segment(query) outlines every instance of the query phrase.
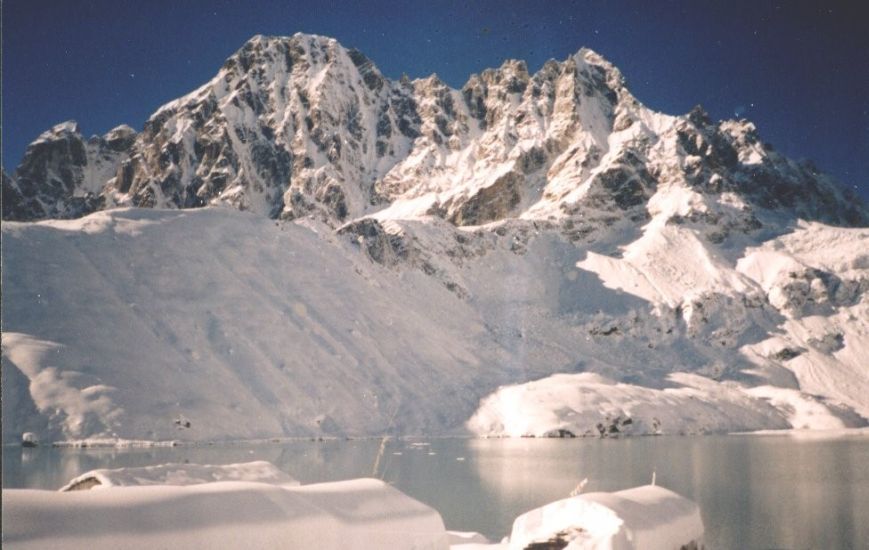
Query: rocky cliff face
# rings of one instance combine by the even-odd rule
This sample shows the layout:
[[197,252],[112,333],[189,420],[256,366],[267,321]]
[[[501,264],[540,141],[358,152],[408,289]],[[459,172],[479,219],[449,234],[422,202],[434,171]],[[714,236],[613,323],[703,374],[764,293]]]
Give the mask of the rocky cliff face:
[[3,173],[3,219],[14,220],[30,220],[48,218],[70,218],[79,217],[101,208],[105,205],[103,190],[110,178],[114,176],[122,160],[127,157],[136,137],[135,131],[124,125],[117,127],[102,137],[96,136],[86,140],[80,135],[76,122],[70,121],[58,125],[45,132],[29,146],[21,163],[12,178]]
[[291,37],[254,37],[225,62],[215,77],[201,88],[160,108],[137,134],[123,125],[101,138],[82,139],[74,122],[57,125],[34,141],[12,178],[4,178],[4,219],[70,218],[117,205],[170,208],[224,204],[284,220],[313,215],[335,227],[365,215],[399,219],[433,214],[461,227],[515,218],[553,222],[576,240],[594,239],[601,229],[619,223],[637,224],[650,218],[648,203],[659,187],[684,186],[694,191],[690,206],[672,218],[673,223],[703,224],[709,240],[722,240],[733,231],[748,232],[761,228],[756,210],[778,210],[802,217],[849,225],[867,223],[867,212],[851,197],[812,167],[787,160],[762,142],[749,121],[714,122],[699,108],[680,118],[652,112],[631,96],[619,71],[597,54],[585,48],[562,62],[550,61],[532,76],[523,61],[507,60],[500,68],[473,75],[460,91],[451,89],[437,78],[387,80],[363,54],[326,37],[298,34]]

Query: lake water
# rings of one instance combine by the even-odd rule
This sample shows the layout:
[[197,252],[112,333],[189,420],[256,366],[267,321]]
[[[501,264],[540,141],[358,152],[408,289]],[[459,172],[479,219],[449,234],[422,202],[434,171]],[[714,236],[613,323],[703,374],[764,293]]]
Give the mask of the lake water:
[[[377,475],[440,512],[448,529],[480,531],[496,541],[509,533],[512,521],[520,513],[568,495],[583,477],[589,480],[584,491],[612,491],[648,483],[654,469],[659,484],[695,500],[701,508],[710,549],[814,548],[869,548],[869,436],[857,435],[831,439],[797,439],[786,436],[733,435],[693,437],[641,437],[612,440],[584,439],[441,439],[388,441]],[[151,465],[169,462],[181,462],[221,464],[266,459],[304,483],[370,476],[380,447],[380,440],[301,441],[269,444],[244,444],[122,450],[3,447],[3,488],[24,487],[56,489],[73,477],[90,469]]]

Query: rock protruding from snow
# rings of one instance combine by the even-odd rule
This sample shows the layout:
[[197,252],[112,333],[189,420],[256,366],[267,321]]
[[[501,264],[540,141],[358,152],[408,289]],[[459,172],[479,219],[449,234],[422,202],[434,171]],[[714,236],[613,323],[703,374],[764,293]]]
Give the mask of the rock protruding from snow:
[[268,462],[262,461],[223,465],[165,464],[156,466],[93,470],[76,477],[58,491],[63,492],[86,490],[94,488],[104,489],[113,487],[155,485],[166,485],[177,486],[192,485],[222,481],[246,481],[290,486],[299,485],[297,481]]
[[540,548],[568,548],[578,550],[612,549],[617,550],[644,550],[698,548],[702,545],[704,530],[699,508],[694,502],[660,486],[649,485],[612,493],[589,493],[554,502],[521,515],[514,521],[509,544],[510,550],[520,550]]

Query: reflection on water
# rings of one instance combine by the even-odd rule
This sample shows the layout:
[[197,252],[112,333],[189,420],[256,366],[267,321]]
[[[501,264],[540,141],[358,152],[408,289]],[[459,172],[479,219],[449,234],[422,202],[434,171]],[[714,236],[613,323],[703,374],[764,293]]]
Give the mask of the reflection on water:
[[[862,436],[830,440],[799,440],[778,436],[714,436],[706,437],[648,437],[617,440],[465,439],[436,439],[423,442],[389,441],[376,474],[440,511],[449,529],[479,531],[497,540],[508,533],[515,515],[568,495],[582,478],[589,478],[585,491],[616,490],[647,483],[656,470],[658,483],[697,501],[701,508],[710,548],[869,548],[869,438]],[[309,441],[262,445],[232,445],[122,450],[26,449],[3,447],[3,487],[33,487],[55,489],[86,470],[178,462],[222,464],[266,459],[304,483],[371,476],[380,445],[379,440],[313,442]]]

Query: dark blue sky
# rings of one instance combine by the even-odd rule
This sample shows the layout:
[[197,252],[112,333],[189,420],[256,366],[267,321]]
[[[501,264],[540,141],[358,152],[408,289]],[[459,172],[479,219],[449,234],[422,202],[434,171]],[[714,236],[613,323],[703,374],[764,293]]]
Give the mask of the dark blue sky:
[[428,2],[233,1],[5,0],[2,5],[2,164],[11,172],[29,142],[44,130],[61,121],[75,118],[85,134],[102,133],[122,122],[140,130],[146,118],[162,104],[188,92],[210,79],[229,55],[255,34],[289,35],[298,31],[327,35],[365,52],[386,75],[420,77],[435,72],[453,87],[461,86],[470,74],[512,58],[526,59],[533,72],[548,58],[563,59],[583,46],[594,48],[622,70],[633,93],[649,107],[672,114],[684,113],[699,102],[716,118],[743,116],[755,122],[763,138],[791,157],[813,159],[817,165],[869,199],[869,21],[865,1],[767,2],[519,2],[502,1]]

